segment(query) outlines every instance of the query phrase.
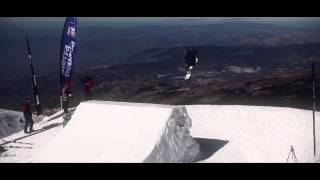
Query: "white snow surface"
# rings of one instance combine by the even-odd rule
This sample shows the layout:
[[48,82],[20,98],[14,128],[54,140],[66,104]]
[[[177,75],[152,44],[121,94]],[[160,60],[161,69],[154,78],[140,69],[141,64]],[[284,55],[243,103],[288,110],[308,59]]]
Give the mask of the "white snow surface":
[[255,68],[255,69],[251,67],[244,67],[232,66],[228,66],[227,69],[228,71],[236,73],[256,73],[262,70],[261,69],[260,67]]
[[[184,162],[188,159],[191,163],[193,159],[197,154],[197,144],[188,133],[188,130],[191,126],[190,122],[184,116],[183,107],[175,107],[171,106],[130,103],[122,103],[95,101],[90,101],[79,104],[72,118],[65,128],[44,147],[40,153],[35,157],[34,162]],[[183,143],[188,141],[188,145]],[[170,143],[167,138],[163,137],[169,137]],[[175,117],[181,115],[180,117]]]
[[50,117],[46,117],[40,122],[34,123],[34,130],[37,130],[30,134],[24,134],[23,130],[19,132],[4,138],[0,140],[0,145],[4,147],[6,151],[0,154],[0,162],[10,162],[22,163],[31,162],[40,149],[42,147],[62,129],[62,117],[58,117],[53,119],[51,118],[63,113],[60,111]]
[[[223,140],[228,142],[215,153],[203,162],[286,162],[290,151],[290,147],[293,146],[295,154],[299,162],[315,162],[319,157],[319,148],[315,158],[313,154],[313,132],[312,111],[291,108],[273,107],[268,107],[227,105],[223,106],[217,105],[193,105],[187,107],[187,111],[192,120],[193,126],[191,129],[191,136],[196,137]],[[320,127],[319,118],[316,118],[316,147],[320,148]],[[320,113],[316,111],[316,117],[319,117]],[[292,158],[289,158],[289,163]]]
[[[319,162],[320,156],[320,131],[319,112],[316,112],[316,138],[317,150],[316,157],[313,156],[313,150],[312,111],[289,108],[256,106],[220,105],[197,105],[175,106],[151,104],[105,102],[97,101],[82,102],[77,108],[69,123],[64,129],[61,125],[62,118],[58,116],[61,112],[46,118],[35,125],[36,129],[43,130],[27,136],[21,132],[4,138],[5,141],[17,140],[3,145],[8,150],[0,155],[0,162],[194,162],[286,162],[292,145],[298,162]],[[288,162],[294,162],[290,156]]]
[[[20,131],[24,128],[24,123],[20,121],[24,121],[23,113],[22,112],[9,110],[4,109],[0,109],[0,138],[3,138],[11,135],[16,133]],[[36,116],[34,113],[33,115],[32,115],[35,122],[37,122],[41,121],[44,117],[43,115]]]

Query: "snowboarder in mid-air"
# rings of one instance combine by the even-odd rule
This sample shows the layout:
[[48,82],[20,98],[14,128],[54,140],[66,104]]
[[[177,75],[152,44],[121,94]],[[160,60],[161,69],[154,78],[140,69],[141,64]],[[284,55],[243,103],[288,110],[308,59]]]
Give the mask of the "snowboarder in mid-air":
[[82,83],[83,81],[84,87],[85,100],[92,100],[92,89],[93,83],[94,83],[92,78],[87,76],[86,76],[81,79]]
[[[32,117],[32,113],[30,104],[30,100],[25,98],[23,107],[22,111],[24,116],[25,121],[24,122],[25,124],[24,129],[24,133],[30,133],[34,131],[33,128],[34,121],[33,121]],[[29,132],[28,130],[29,127]]]
[[195,66],[197,63],[199,59],[197,54],[197,50],[192,48],[191,49],[187,49],[186,55],[184,57],[185,62],[186,66],[186,73],[185,80],[189,79],[191,76],[192,70]]

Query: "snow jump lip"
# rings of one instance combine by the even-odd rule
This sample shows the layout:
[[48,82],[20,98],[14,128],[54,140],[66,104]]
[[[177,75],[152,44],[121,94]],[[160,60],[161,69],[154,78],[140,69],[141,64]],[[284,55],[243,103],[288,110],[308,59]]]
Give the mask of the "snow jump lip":
[[54,137],[38,154],[32,162],[193,162],[199,150],[199,144],[189,135],[189,130],[191,126],[191,119],[188,117],[185,106],[178,106],[151,104],[133,103],[102,101],[88,101],[80,104],[77,108],[72,118],[65,128]]

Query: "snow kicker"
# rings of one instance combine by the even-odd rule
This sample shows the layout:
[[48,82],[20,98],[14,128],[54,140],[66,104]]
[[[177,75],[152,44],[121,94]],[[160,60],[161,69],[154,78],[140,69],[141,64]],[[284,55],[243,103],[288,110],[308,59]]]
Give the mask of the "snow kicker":
[[148,104],[101,101],[88,101],[80,104],[77,108],[69,123],[54,137],[50,141],[47,145],[40,149],[39,153],[35,156],[33,162],[147,162],[166,162],[170,163],[179,162],[194,162],[195,159],[199,152],[199,144],[190,136],[191,120],[184,106],[177,106]]

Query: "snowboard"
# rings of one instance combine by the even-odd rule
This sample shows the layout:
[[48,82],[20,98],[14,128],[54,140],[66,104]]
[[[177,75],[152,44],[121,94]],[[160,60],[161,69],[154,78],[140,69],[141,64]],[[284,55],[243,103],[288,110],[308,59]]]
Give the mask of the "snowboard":
[[191,77],[193,66],[190,66],[187,70],[186,74],[184,79],[187,80]]
[[[191,75],[192,75],[192,71],[194,67],[195,66],[189,66],[188,68],[184,79],[186,80],[190,79]],[[197,63],[199,59],[200,58],[196,58],[195,64],[197,64]]]
[[71,118],[71,114],[69,113],[65,113],[63,116],[63,127],[65,127],[70,120]]

